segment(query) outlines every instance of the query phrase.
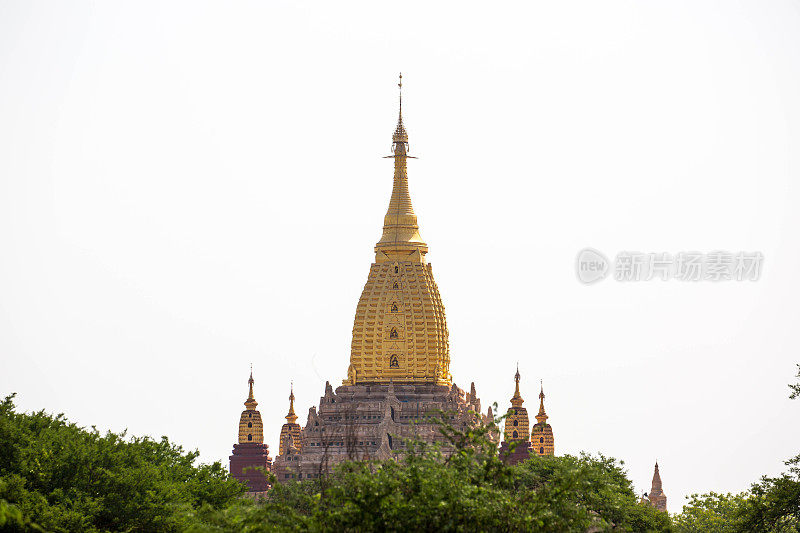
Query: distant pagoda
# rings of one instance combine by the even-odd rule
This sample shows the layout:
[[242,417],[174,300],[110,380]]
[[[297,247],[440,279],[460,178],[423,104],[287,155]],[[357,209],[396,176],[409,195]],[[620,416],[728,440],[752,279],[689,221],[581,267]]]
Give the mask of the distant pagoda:
[[504,438],[500,447],[500,457],[511,465],[529,459],[532,449],[529,434],[529,419],[527,409],[522,406],[524,402],[519,390],[520,376],[518,367],[515,376],[515,392],[511,399],[511,406],[507,412],[504,425]]
[[[310,407],[305,426],[298,432],[284,424],[274,470],[278,481],[316,478],[344,460],[385,459],[403,451],[405,439],[416,438],[429,442],[445,442],[443,437],[428,417],[435,412],[447,412],[451,424],[464,428],[488,421],[487,417],[475,416],[482,409],[473,382],[469,394],[453,384],[449,369],[450,362],[449,343],[444,307],[429,264],[425,258],[429,248],[422,239],[408,190],[407,161],[409,149],[408,135],[403,124],[401,95],[398,121],[392,137],[392,158],[394,162],[393,188],[380,239],[375,246],[375,257],[356,309],[347,377],[336,390],[327,382],[318,407]],[[289,414],[294,416],[292,394]],[[402,75],[398,85],[402,90]]]
[[230,473],[236,479],[247,484],[250,493],[259,493],[268,490],[270,486],[267,477],[268,473],[271,469],[272,460],[269,456],[269,450],[263,439],[263,425],[260,413],[256,408],[258,404],[254,398],[253,389],[254,381],[251,368],[250,376],[248,380],[249,390],[248,398],[244,403],[246,409],[241,413],[239,425],[238,443],[234,445],[230,461]]
[[656,460],[650,493],[645,493],[642,499],[643,502],[648,503],[660,511],[667,512],[667,498],[663,491],[658,464]]
[[545,395],[543,391],[543,385],[541,385],[539,397],[540,401],[539,411],[536,416],[537,423],[533,427],[531,433],[531,439],[532,445],[536,453],[541,456],[546,455],[554,455],[554,437],[551,425],[547,423],[548,417],[545,411],[544,404]]

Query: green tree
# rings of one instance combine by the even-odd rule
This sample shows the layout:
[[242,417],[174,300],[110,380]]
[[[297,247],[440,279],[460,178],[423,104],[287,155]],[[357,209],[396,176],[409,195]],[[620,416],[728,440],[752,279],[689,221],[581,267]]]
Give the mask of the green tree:
[[219,512],[204,507],[198,514],[203,523],[194,526],[193,531],[257,532],[268,531],[562,531],[669,531],[671,527],[669,516],[639,502],[621,464],[610,458],[588,456],[536,457],[516,466],[505,465],[498,457],[496,446],[489,437],[497,430],[496,424],[466,429],[455,428],[444,421],[438,420],[440,429],[454,452],[445,454],[439,446],[411,440],[395,460],[377,462],[351,462],[340,465],[326,478],[276,485],[261,503],[235,505]]
[[[684,506],[681,514],[675,517],[675,522],[679,531],[707,533],[726,533],[730,532],[753,533],[783,533],[800,532],[800,454],[784,463],[789,467],[789,471],[777,477],[764,476],[757,482],[752,484],[749,491],[738,495],[723,495],[712,493],[701,495],[693,495],[689,503]],[[800,397],[800,383],[789,385],[791,400]]]
[[675,517],[676,530],[680,532],[723,533],[734,533],[741,530],[739,519],[744,505],[750,494],[744,493],[734,495],[730,494],[719,494],[712,492],[702,495],[694,494],[690,497],[690,501],[683,507],[682,513]]
[[244,492],[245,487],[229,477],[222,464],[195,465],[198,452],[187,452],[164,437],[160,440],[127,436],[110,432],[102,435],[94,428],[87,430],[68,422],[62,415],[52,416],[42,411],[30,414],[16,412],[11,394],[0,405],[0,488],[1,520],[20,528],[32,528],[31,521],[49,531],[179,531],[188,528],[194,519],[193,511],[204,506],[215,509],[222,509]]

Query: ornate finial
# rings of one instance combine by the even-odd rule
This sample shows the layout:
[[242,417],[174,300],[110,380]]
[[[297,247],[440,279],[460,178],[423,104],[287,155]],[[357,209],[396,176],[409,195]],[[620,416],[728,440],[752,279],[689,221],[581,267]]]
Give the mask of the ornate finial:
[[400,73],[399,76],[399,81],[398,85],[399,89],[399,98],[400,114],[402,114],[402,73]]
[[[404,127],[402,113],[402,100],[397,123],[392,136],[392,154],[385,157],[394,159],[394,173],[392,193],[387,211],[384,217],[383,233],[375,248],[376,256],[376,262],[395,260],[399,257],[404,261],[411,259],[422,260],[428,249],[420,234],[416,216],[413,210],[408,189],[407,160],[413,157],[408,155],[409,149],[409,137]],[[402,89],[402,77],[397,86]],[[442,372],[446,376],[448,372]]]
[[250,375],[248,380],[249,390],[248,398],[244,403],[248,411],[249,410],[255,410],[257,403],[254,398],[253,386],[254,384],[253,374],[252,367],[252,362],[251,367]]
[[293,393],[293,380],[290,386],[290,397],[289,395],[290,404],[289,411],[286,417],[285,417],[288,422],[293,424],[298,418],[295,413],[294,408],[294,403],[295,397]]
[[517,363],[517,369],[514,377],[515,379],[515,392],[511,400],[512,404],[516,407],[520,407],[524,401],[521,396],[519,388],[520,377],[521,378]]
[[543,380],[540,380],[540,392],[539,396],[540,400],[540,405],[538,414],[536,416],[537,421],[542,424],[546,423],[548,417],[545,411],[544,405],[544,401],[545,395],[543,391]]
[[408,151],[408,136],[403,125],[402,112],[402,73],[400,73],[398,86],[399,88],[399,112],[397,125],[393,135],[393,148],[392,150],[395,156],[401,155],[405,156]]

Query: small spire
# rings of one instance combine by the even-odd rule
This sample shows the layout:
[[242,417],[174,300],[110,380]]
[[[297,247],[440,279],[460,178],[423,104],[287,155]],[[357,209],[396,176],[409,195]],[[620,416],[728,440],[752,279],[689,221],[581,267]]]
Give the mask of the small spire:
[[540,380],[540,392],[539,396],[540,400],[540,404],[539,411],[536,417],[538,423],[545,424],[548,418],[548,417],[545,411],[544,405],[544,401],[545,395],[543,391],[543,382],[544,381]]
[[394,171],[393,186],[388,209],[385,216],[382,236],[375,248],[378,262],[399,256],[407,260],[410,253],[418,252],[422,255],[426,254],[428,249],[420,234],[417,219],[413,209],[408,189],[407,162],[409,149],[409,137],[404,127],[402,113],[402,73],[399,79],[398,86],[400,90],[400,105],[397,124],[392,136],[392,155],[386,156],[394,159]]
[[524,401],[521,396],[519,388],[519,385],[521,377],[519,371],[518,364],[517,362],[517,367],[516,372],[514,377],[515,381],[515,392],[511,400],[512,405],[515,407],[520,407]]
[[659,469],[657,461],[656,460],[652,482],[650,494],[660,494],[662,491],[662,481],[661,481]]
[[398,86],[399,88],[399,109],[398,122],[393,137],[393,153],[396,155],[405,155],[408,150],[408,136],[404,128],[402,116],[402,73],[400,73]]
[[293,382],[291,382],[290,389],[290,397],[289,395],[290,404],[289,411],[286,417],[285,417],[288,423],[294,424],[298,418],[295,413],[294,408],[294,403],[295,397],[293,393]]
[[248,380],[249,392],[248,397],[244,404],[248,410],[255,410],[257,403],[254,397],[253,387],[254,383],[252,366],[251,362],[251,366],[250,375]]
[[399,89],[399,102],[400,116],[402,116],[402,72],[400,72],[399,75],[399,81],[398,85]]

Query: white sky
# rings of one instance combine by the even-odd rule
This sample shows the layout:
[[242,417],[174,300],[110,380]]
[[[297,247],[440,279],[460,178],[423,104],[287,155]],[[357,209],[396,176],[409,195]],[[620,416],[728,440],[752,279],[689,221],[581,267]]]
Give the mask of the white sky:
[[[302,423],[330,380],[336,387],[346,375],[354,309],[373,257],[391,187],[390,141],[396,118],[396,74],[404,71],[404,118],[411,139],[410,189],[449,320],[453,377],[463,389],[474,379],[485,409],[494,400],[505,409],[513,392],[514,364],[519,360],[526,406],[535,410],[539,378],[544,379],[557,453],[602,452],[625,460],[638,490],[647,490],[657,457],[672,512],[694,491],[740,491],[764,473],[776,474],[798,450],[800,403],[787,399],[798,356],[799,275],[800,5],[796,2],[691,2],[528,2],[505,7],[483,3],[113,2],[109,3],[0,1],[0,394],[16,391],[21,408],[63,412],[80,424],[170,438],[225,464],[236,435],[250,361],[255,364],[256,392],[274,456],[292,379]],[[574,273],[575,254],[587,245],[605,252],[761,251],[766,258],[759,282],[698,283],[660,282],[579,284]]]

